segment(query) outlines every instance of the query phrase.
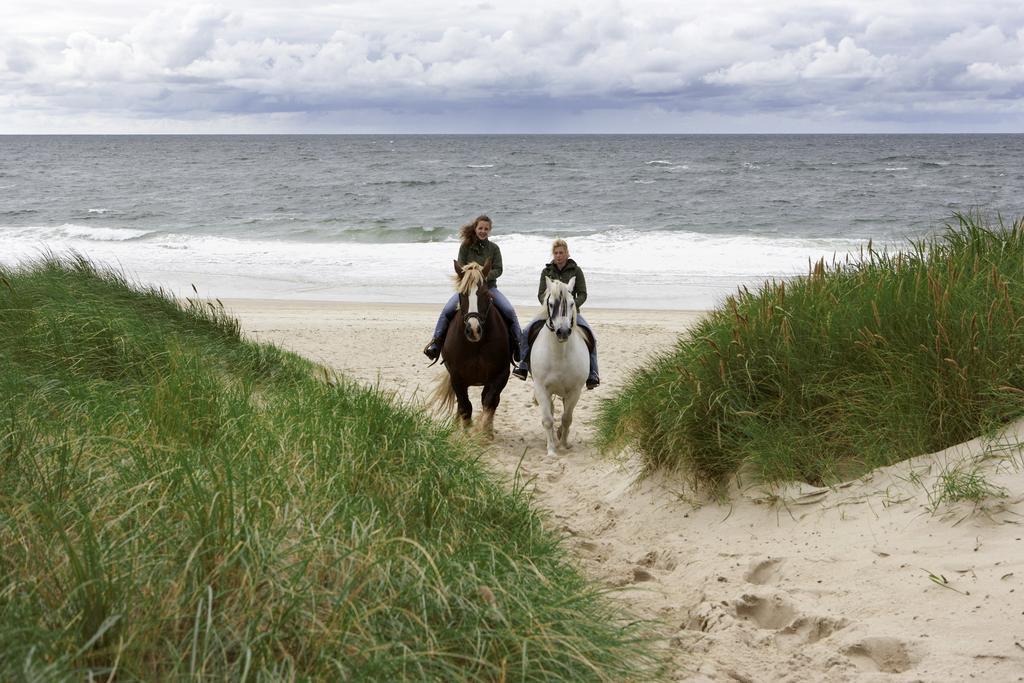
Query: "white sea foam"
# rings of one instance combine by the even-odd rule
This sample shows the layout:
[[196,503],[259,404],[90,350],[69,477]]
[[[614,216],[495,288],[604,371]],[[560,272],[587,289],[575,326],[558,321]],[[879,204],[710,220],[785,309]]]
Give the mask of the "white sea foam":
[[151,231],[132,229],[101,227],[83,226],[75,224],[66,224],[61,227],[67,237],[93,241],[121,241],[134,239],[147,234]]
[[[48,250],[60,253],[73,249],[97,262],[118,268],[139,282],[160,285],[183,296],[190,295],[193,283],[204,296],[327,300],[441,302],[449,296],[452,261],[458,253],[457,241],[389,244],[327,243],[240,240],[223,237],[194,237],[176,234],[160,234],[143,241],[101,240],[65,229],[61,237],[0,228],[0,262],[10,266]],[[585,269],[592,306],[656,308],[710,308],[741,286],[755,287],[767,279],[806,273],[809,259],[842,257],[862,245],[854,240],[791,239],[658,232],[650,233],[620,229],[607,233],[570,239],[571,256]],[[550,258],[550,236],[512,234],[495,237],[503,252],[504,270],[499,285],[516,305],[534,306],[540,269]]]
[[468,167],[469,168],[483,169],[484,168],[493,168],[495,164],[469,164]]
[[81,240],[90,242],[119,241],[132,240],[150,233],[151,231],[126,228],[115,228],[99,226],[90,226],[72,223],[67,223],[57,226],[34,226],[0,227],[0,244],[6,238],[33,240],[37,242],[44,242],[70,240]]

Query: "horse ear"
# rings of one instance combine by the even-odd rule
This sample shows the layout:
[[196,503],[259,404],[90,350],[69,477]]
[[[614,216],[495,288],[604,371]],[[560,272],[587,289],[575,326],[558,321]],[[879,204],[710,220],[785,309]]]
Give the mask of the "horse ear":
[[549,277],[545,275],[546,284],[546,288],[547,292],[550,292],[554,281]]
[[454,268],[456,275],[461,278],[463,273],[463,269],[457,260],[453,260]]
[[571,293],[574,289],[575,284],[576,276],[572,276],[574,277],[571,277],[567,284],[567,287]]
[[485,262],[483,266],[482,273],[484,280],[486,280],[490,272],[491,268],[492,262],[489,257]]

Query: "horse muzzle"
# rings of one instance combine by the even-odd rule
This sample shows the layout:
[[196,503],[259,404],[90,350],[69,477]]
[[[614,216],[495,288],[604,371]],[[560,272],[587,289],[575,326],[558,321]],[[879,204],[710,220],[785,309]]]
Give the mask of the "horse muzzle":
[[474,318],[466,322],[465,327],[465,336],[468,341],[476,343],[481,341],[483,334],[482,326],[480,325],[479,321]]
[[566,326],[555,328],[555,335],[558,341],[562,343],[567,342],[571,334],[571,328]]

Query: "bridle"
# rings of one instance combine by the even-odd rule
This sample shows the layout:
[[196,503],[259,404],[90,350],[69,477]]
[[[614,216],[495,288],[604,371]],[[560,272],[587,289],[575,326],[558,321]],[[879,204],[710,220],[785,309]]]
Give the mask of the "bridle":
[[[560,310],[557,312],[562,316],[567,316],[570,320],[570,330],[574,327],[576,322],[574,314],[570,315],[569,306],[570,297],[567,297],[563,291],[556,298],[555,304]],[[552,295],[550,293],[547,298],[547,303],[546,307],[547,313],[545,325],[550,331],[554,332],[553,315],[555,314],[551,302]]]
[[493,298],[486,283],[482,283],[475,293],[477,297],[479,310],[474,312],[469,312],[468,309],[469,294],[461,295],[466,298],[466,306],[463,307],[463,324],[466,325],[473,319],[477,320],[480,327],[481,337],[484,332],[484,323],[489,313],[490,307],[493,302]]

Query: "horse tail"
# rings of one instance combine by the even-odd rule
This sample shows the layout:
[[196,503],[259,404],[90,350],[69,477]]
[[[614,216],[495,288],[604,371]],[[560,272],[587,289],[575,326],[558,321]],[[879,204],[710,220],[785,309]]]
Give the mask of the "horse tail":
[[452,384],[450,375],[446,372],[438,374],[434,389],[431,393],[430,398],[430,403],[434,405],[436,411],[442,415],[450,415],[453,413],[456,401],[456,396]]

